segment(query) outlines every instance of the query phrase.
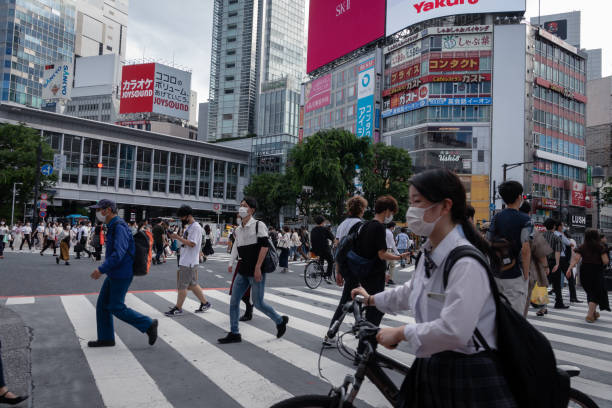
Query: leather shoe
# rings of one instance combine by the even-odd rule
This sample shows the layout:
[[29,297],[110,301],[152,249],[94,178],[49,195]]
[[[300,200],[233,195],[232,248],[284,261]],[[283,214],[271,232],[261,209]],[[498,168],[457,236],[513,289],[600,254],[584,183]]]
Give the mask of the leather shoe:
[[0,404],[16,405],[28,399],[28,396],[15,396],[14,398],[10,398],[6,396],[9,392],[10,391],[8,391],[1,396],[0,397]]
[[286,328],[289,318],[286,316],[282,316],[282,321],[281,323],[277,325],[277,338],[281,338],[285,333],[286,332]]
[[88,343],[88,347],[92,348],[105,347],[111,347],[115,346],[115,341],[113,340],[98,340],[94,341],[89,341]]
[[153,346],[157,339],[158,335],[158,320],[154,318],[153,322],[149,328],[147,329],[146,334],[148,335],[149,345]]
[[571,306],[563,304],[558,304],[560,305],[556,305],[555,304],[554,309],[567,309]]
[[241,342],[241,334],[239,333],[235,333],[229,332],[226,336],[226,337],[218,339],[218,342],[221,344],[237,343]]
[[578,299],[570,299],[570,302],[573,303],[584,303],[584,302]]

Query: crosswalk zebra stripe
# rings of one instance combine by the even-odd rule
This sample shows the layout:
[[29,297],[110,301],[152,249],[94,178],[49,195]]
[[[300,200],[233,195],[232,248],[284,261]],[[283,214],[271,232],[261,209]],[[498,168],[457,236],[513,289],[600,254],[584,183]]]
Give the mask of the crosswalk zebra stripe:
[[[163,319],[159,333],[160,338],[181,355],[185,360],[189,362],[231,397],[244,407],[252,408],[267,408],[275,403],[293,396],[277,385],[269,381],[247,366],[236,360],[217,346],[211,344],[201,337],[171,319],[165,318],[162,313],[134,295],[130,293],[125,300],[128,306],[154,318]],[[205,358],[201,357],[205,352]],[[239,394],[235,390],[240,390]]]
[[[566,315],[566,313],[562,312],[559,314],[553,314],[549,309],[549,313],[544,317],[537,317],[537,320],[551,321],[549,320],[564,322],[568,323],[573,322],[577,319],[574,317],[579,317],[579,321],[582,323],[587,324],[584,320],[585,315],[587,314],[575,312],[571,315]],[[612,329],[612,324],[603,322],[601,318],[597,322],[597,327],[604,327]],[[535,319],[530,314],[529,320]]]
[[[274,335],[248,324],[242,323],[241,328],[242,341],[246,341],[314,376],[318,376],[318,368],[317,363],[319,355],[285,339],[275,339]],[[322,356],[321,364],[325,371],[326,377],[330,378],[335,384],[341,383],[347,372],[346,367]],[[372,406],[386,406],[386,401],[377,389],[368,382],[363,384],[359,398]],[[214,310],[210,310],[206,313],[195,315],[224,330],[229,331],[229,316]],[[173,294],[156,292],[157,295],[169,301],[174,302]],[[185,308],[197,308],[198,304],[189,299],[185,303]],[[213,291],[207,291],[207,296],[213,297]],[[229,304],[229,300],[223,302]]]
[[82,295],[76,296],[62,296],[61,300],[65,310],[75,330],[76,336],[80,337],[80,345],[88,363],[105,406],[110,408],[155,407],[165,408],[172,406],[146,371],[117,335],[115,339],[116,344],[111,354],[105,348],[88,348],[85,339],[96,339],[96,320],[91,317],[97,315],[92,304]]
[[572,387],[577,389],[590,396],[603,399],[608,401],[612,400],[612,386],[604,384],[584,378],[576,377],[572,379]]
[[608,361],[601,358],[596,358],[562,350],[555,349],[554,352],[557,359],[565,362],[571,365],[576,365],[582,367],[589,367],[598,370],[607,372],[612,373],[612,361]]
[[35,303],[35,298],[33,297],[13,297],[7,299],[5,304],[6,306],[17,305],[31,304]]

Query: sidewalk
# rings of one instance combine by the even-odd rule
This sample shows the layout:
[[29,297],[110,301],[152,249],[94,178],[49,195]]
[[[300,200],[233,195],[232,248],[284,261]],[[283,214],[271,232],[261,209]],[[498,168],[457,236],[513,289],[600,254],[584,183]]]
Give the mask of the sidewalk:
[[[0,339],[2,343],[1,351],[5,380],[10,391],[20,395],[32,395],[31,358],[31,333],[17,313],[6,307],[0,305]],[[24,406],[31,406],[31,401],[22,405]]]

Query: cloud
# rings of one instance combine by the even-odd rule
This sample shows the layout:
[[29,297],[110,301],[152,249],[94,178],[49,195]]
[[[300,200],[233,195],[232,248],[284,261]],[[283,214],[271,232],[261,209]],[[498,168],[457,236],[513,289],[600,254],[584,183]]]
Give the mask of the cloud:
[[198,91],[198,100],[202,102],[208,100],[210,71],[212,31],[212,20],[213,0],[182,0],[170,2],[163,0],[130,0],[127,38],[127,60],[150,58],[169,65],[173,60],[177,68],[187,67],[192,70],[192,90]]

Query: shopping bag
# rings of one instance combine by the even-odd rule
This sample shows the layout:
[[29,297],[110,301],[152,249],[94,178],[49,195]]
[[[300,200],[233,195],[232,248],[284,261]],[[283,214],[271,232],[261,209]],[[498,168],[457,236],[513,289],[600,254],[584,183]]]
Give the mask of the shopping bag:
[[533,289],[531,297],[531,303],[537,305],[547,305],[549,301],[548,294],[548,290],[546,287],[540,286],[536,283],[535,287]]

